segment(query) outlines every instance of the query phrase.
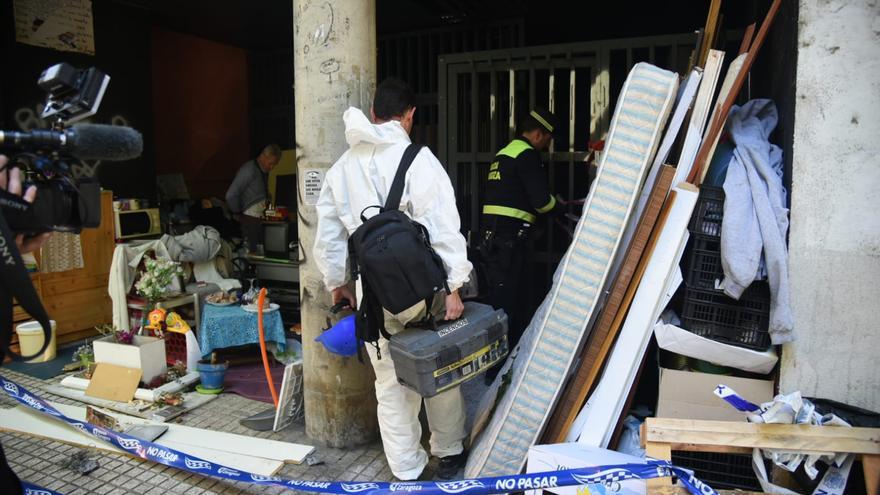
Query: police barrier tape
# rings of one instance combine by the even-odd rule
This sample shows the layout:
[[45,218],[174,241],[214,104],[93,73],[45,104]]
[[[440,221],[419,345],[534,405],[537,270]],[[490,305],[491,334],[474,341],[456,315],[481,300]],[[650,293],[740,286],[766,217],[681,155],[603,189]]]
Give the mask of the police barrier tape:
[[77,421],[65,416],[42,399],[34,395],[24,388],[0,375],[0,384],[8,395],[22,404],[67,423],[83,432],[104,440],[124,450],[128,453],[147,460],[192,472],[237,481],[315,492],[337,494],[380,495],[395,493],[417,492],[424,495],[440,495],[451,494],[482,495],[545,488],[593,484],[614,485],[624,480],[676,476],[692,494],[716,495],[714,490],[694,477],[692,472],[675,466],[667,461],[648,459],[645,464],[622,464],[517,475],[446,481],[420,482],[338,482],[285,479],[274,476],[269,477],[240,471],[198,458],[155,443],[133,437],[82,421]]
[[56,492],[30,483],[22,482],[23,495],[62,495],[58,492]]

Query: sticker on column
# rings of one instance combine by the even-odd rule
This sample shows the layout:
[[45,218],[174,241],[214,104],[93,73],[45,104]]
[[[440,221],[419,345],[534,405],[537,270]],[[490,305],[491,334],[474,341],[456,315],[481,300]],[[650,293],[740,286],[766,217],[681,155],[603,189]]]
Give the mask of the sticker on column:
[[306,205],[313,206],[317,204],[324,178],[325,170],[321,169],[303,169],[303,200]]

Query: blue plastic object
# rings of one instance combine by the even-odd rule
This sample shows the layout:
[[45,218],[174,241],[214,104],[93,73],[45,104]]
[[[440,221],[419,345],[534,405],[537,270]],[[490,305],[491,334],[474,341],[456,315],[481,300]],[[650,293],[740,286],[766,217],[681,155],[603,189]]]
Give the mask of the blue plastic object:
[[197,365],[197,370],[200,374],[201,384],[204,389],[222,389],[226,371],[228,367],[228,363],[221,363],[215,364],[200,362]]
[[352,314],[343,318],[330,328],[325,331],[315,338],[315,341],[320,342],[331,352],[346,357],[356,354],[358,342],[355,333],[355,315]]

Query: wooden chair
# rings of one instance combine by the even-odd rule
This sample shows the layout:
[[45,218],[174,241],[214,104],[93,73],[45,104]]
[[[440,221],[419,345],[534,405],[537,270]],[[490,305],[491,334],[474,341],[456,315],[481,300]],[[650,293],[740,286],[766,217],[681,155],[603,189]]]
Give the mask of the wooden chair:
[[[874,495],[880,494],[880,428],[857,428],[778,424],[757,424],[744,422],[710,421],[663,418],[648,418],[642,426],[641,440],[648,456],[671,461],[671,451],[731,453],[751,454],[754,447],[805,453],[820,452],[852,453],[860,456],[863,465],[867,494]],[[659,478],[648,481],[648,493],[688,493],[682,489],[671,486],[670,478]],[[731,492],[720,493],[750,493],[741,491]]]

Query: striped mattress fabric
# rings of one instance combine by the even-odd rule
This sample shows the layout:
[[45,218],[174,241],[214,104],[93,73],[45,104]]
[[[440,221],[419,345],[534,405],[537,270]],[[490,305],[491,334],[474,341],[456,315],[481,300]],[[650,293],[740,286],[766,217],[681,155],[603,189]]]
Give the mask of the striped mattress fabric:
[[579,348],[622,236],[676,95],[678,80],[677,74],[640,62],[633,67],[620,94],[594,184],[588,197],[573,240],[556,274],[551,291],[525,331],[517,353],[511,355],[513,372],[511,385],[499,402],[487,426],[473,444],[465,471],[467,477],[497,476],[519,473],[524,466],[529,448],[539,438]]

